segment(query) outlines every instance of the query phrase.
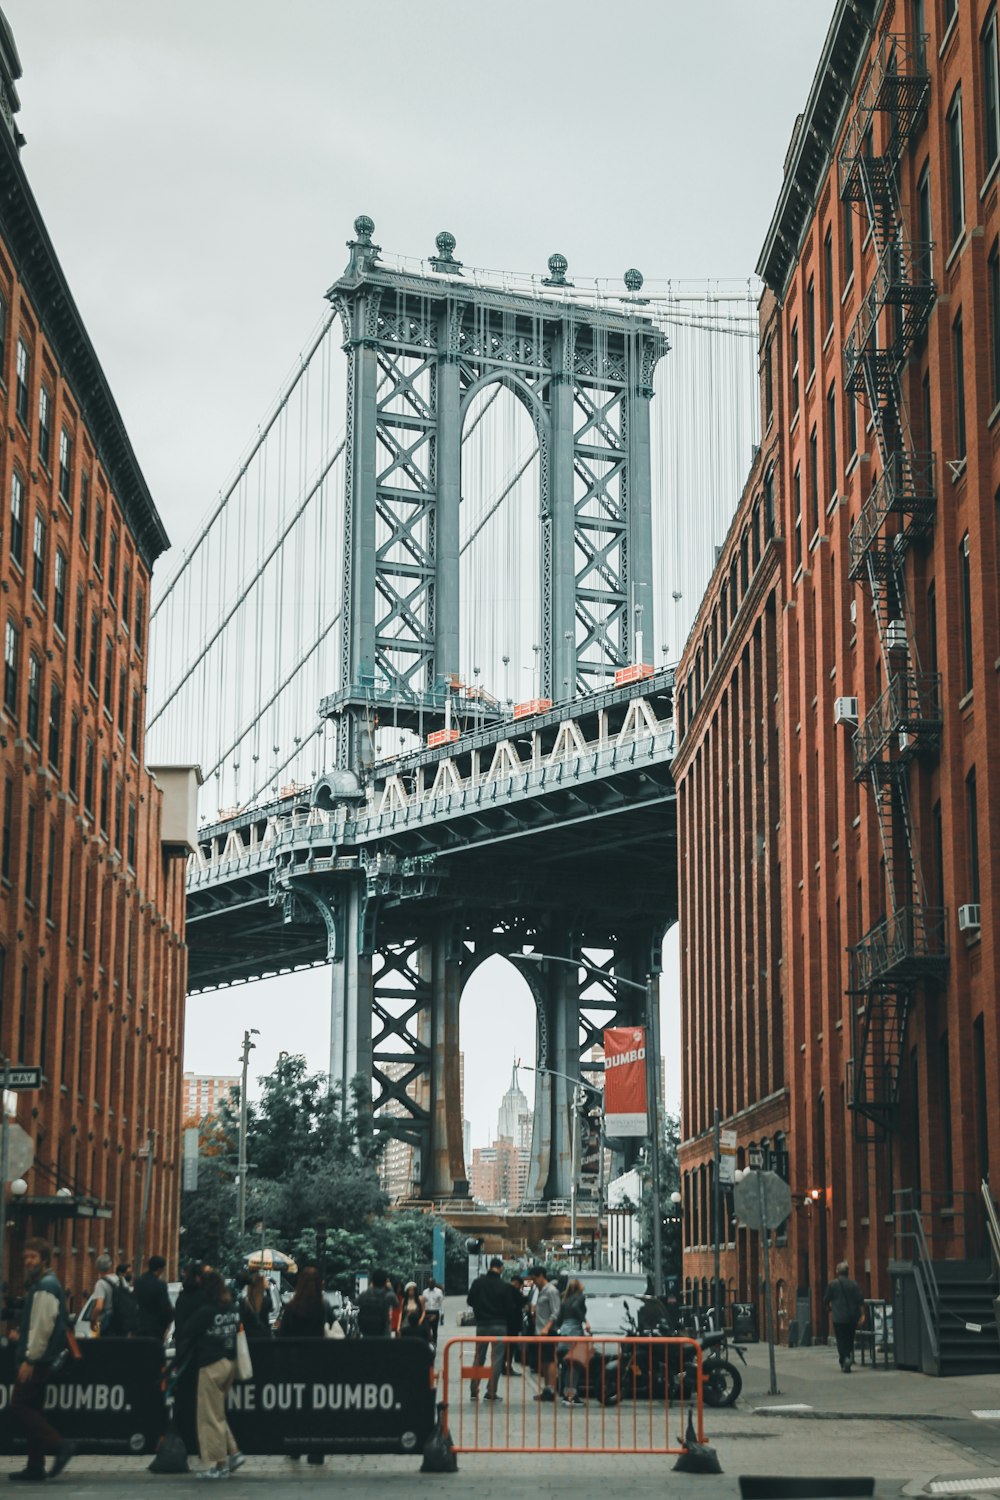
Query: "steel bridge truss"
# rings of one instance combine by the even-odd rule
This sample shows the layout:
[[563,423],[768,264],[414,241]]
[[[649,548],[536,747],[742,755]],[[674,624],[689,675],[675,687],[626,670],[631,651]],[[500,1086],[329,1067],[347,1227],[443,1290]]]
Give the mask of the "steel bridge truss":
[[541,564],[540,693],[550,700],[567,699],[602,685],[637,658],[637,635],[651,644],[654,638],[649,411],[654,369],[668,346],[662,333],[642,315],[465,285],[459,277],[406,275],[382,268],[371,223],[357,220],[348,268],[327,294],[341,319],[348,362],[345,539],[339,687],[321,707],[338,724],[338,765],[364,773],[373,761],[371,723],[380,703],[392,702],[394,721],[404,727],[440,725],[459,673],[459,540],[463,425],[475,397],[487,386],[500,382],[526,407],[537,438]]

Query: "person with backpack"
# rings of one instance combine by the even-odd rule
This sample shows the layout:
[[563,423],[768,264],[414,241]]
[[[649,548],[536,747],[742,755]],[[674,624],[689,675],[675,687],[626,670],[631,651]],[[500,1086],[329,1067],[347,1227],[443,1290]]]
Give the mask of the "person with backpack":
[[359,1296],[357,1315],[359,1331],[362,1337],[391,1337],[391,1313],[398,1305],[397,1299],[389,1284],[389,1273],[380,1267],[371,1272],[369,1287]]
[[139,1309],[134,1292],[121,1277],[111,1271],[112,1259],[105,1253],[97,1258],[96,1268],[100,1274],[94,1290],[95,1301],[91,1316],[94,1337],[134,1337],[139,1329]]
[[182,1369],[191,1359],[198,1368],[197,1404],[197,1429],[200,1454],[203,1466],[200,1477],[206,1479],[224,1479],[246,1461],[226,1420],[226,1396],[237,1376],[237,1339],[240,1323],[239,1311],[223,1276],[217,1270],[208,1270],[202,1278],[203,1301],[186,1322],[178,1338],[177,1365]]
[[[44,1413],[47,1387],[65,1358],[67,1349],[67,1323],[65,1295],[58,1279],[50,1268],[51,1246],[42,1238],[29,1238],[24,1243],[23,1260],[26,1283],[25,1299],[20,1319],[16,1358],[17,1374],[10,1400],[11,1419],[27,1436],[27,1463],[25,1468],[7,1476],[14,1482],[42,1482],[61,1473],[74,1455],[75,1444],[61,1438]],[[51,1468],[46,1475],[45,1458],[46,1453],[54,1455]]]

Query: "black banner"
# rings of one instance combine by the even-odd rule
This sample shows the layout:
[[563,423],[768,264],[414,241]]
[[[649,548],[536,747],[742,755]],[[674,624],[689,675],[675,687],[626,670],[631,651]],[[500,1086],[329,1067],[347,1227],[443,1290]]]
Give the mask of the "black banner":
[[[107,1339],[81,1340],[82,1360],[68,1359],[46,1389],[45,1412],[60,1435],[77,1443],[81,1454],[141,1454],[154,1452],[163,1429],[164,1414],[161,1387],[163,1348],[155,1339]],[[0,1348],[0,1454],[23,1453],[27,1443],[13,1424],[8,1411],[17,1368],[13,1343]]]
[[[253,1340],[250,1347],[254,1370],[252,1380],[234,1385],[227,1396],[227,1417],[240,1450],[248,1454],[420,1452],[435,1422],[435,1394],[431,1381],[433,1353],[425,1340],[353,1339]],[[186,1369],[177,1388],[177,1418],[189,1452],[197,1452],[196,1411],[197,1369]]]

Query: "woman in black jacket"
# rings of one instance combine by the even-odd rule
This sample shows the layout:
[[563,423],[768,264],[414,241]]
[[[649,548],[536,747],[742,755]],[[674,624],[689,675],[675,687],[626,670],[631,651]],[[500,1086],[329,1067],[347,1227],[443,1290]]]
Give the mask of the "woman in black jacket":
[[231,1294],[220,1272],[213,1270],[205,1273],[202,1283],[204,1301],[185,1322],[178,1342],[178,1363],[185,1363],[190,1355],[198,1366],[197,1409],[198,1440],[204,1478],[224,1478],[245,1461],[226,1420],[225,1409],[226,1395],[236,1377],[236,1339],[241,1319]]
[[[327,1308],[323,1295],[323,1283],[319,1270],[313,1267],[305,1267],[299,1274],[295,1292],[291,1300],[284,1309],[276,1331],[278,1338],[324,1338],[332,1317]],[[310,1464],[321,1465],[325,1462],[323,1454],[309,1453],[308,1460]]]

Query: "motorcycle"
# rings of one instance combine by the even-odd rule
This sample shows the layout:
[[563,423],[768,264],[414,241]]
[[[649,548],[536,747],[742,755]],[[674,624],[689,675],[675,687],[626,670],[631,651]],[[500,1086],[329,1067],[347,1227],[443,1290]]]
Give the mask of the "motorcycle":
[[[662,1346],[640,1344],[624,1344],[617,1358],[596,1357],[591,1372],[591,1386],[604,1406],[614,1405],[621,1399],[660,1399],[681,1400],[692,1395],[697,1390],[698,1366],[696,1351],[690,1343],[684,1346],[670,1345],[661,1353]],[[704,1401],[712,1407],[733,1406],[742,1391],[742,1375],[726,1357],[728,1343],[725,1330],[696,1334],[693,1341],[701,1346]],[[630,1335],[642,1337],[629,1313],[628,1318]],[[669,1337],[669,1329],[661,1323],[654,1333]],[[742,1348],[735,1344],[736,1351],[745,1365],[746,1361]]]

